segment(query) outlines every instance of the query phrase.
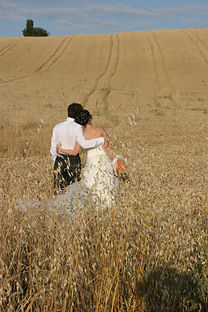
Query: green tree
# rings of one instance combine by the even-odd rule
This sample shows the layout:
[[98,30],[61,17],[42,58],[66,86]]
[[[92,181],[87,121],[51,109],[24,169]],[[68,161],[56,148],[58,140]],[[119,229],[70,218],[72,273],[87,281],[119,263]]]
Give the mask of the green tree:
[[26,27],[23,31],[23,35],[26,36],[33,36],[33,20],[29,19],[27,19],[26,26]]
[[22,31],[24,36],[49,36],[49,33],[44,29],[39,27],[35,27],[34,29],[33,24],[33,20],[29,19],[27,19],[26,26],[26,28]]
[[37,36],[48,36],[48,33],[45,29],[37,27],[36,28],[35,27],[33,32],[34,34],[32,35]]

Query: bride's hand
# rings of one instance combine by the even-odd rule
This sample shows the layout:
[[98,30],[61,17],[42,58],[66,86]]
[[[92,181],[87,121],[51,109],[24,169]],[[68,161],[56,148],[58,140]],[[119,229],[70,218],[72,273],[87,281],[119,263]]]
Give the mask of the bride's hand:
[[105,134],[103,135],[104,141],[104,147],[106,150],[109,146],[109,137]]
[[61,147],[58,143],[56,146],[56,152],[59,153],[61,149]]
[[104,148],[107,150],[109,147],[109,141],[104,141]]

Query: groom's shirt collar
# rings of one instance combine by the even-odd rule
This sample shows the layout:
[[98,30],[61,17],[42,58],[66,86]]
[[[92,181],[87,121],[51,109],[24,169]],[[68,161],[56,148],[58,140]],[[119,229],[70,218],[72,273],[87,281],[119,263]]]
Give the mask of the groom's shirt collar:
[[67,117],[66,121],[70,122],[74,122],[74,118],[68,117]]

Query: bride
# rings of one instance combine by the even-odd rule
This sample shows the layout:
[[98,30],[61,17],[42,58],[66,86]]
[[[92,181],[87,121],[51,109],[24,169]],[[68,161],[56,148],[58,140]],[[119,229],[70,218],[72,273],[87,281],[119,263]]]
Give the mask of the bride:
[[[110,206],[112,203],[117,190],[118,190],[118,181],[115,176],[112,164],[112,160],[115,159],[111,149],[109,143],[105,148],[101,145],[97,147],[87,150],[87,158],[85,166],[82,172],[82,177],[80,182],[76,182],[73,184],[69,185],[66,194],[63,196],[68,197],[73,197],[72,193],[78,193],[74,190],[77,188],[77,184],[79,184],[78,190],[85,188],[90,194],[91,198],[99,201],[106,206]],[[75,122],[76,122],[84,127],[83,132],[84,137],[89,140],[101,137],[108,137],[103,127],[97,126],[92,126],[92,117],[88,110],[78,111],[75,117]],[[80,152],[81,146],[76,142],[75,146],[73,150],[64,149],[59,145],[56,147],[57,153],[61,153],[68,154],[76,156]]]

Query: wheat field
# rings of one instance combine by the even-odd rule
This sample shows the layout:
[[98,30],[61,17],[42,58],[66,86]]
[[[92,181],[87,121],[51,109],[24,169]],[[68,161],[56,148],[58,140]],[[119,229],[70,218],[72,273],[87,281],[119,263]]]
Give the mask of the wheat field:
[[[81,311],[130,311],[147,312],[208,311],[208,193],[207,159],[208,127],[207,121],[208,105],[208,29],[187,29],[96,35],[81,35],[41,38],[0,38],[0,152],[1,156],[0,203],[0,311]],[[122,182],[113,207],[106,209],[91,201],[73,216],[60,216],[59,212],[49,213],[44,203],[53,196],[53,165],[49,154],[50,142],[53,126],[66,118],[68,105],[73,102],[80,103],[93,114],[93,124],[103,125],[109,136],[114,154],[123,154],[128,160],[128,182]],[[25,213],[19,208],[18,199],[31,200],[40,200],[42,204]],[[86,152],[82,150],[81,157],[85,163]]]

